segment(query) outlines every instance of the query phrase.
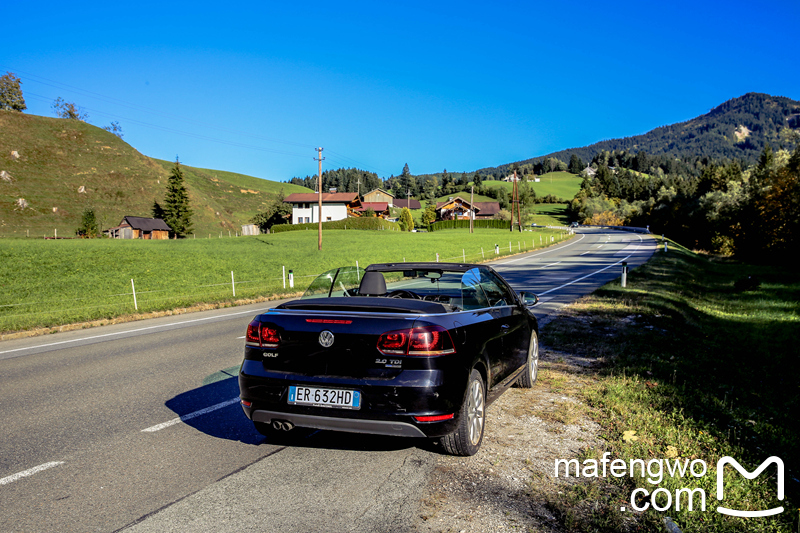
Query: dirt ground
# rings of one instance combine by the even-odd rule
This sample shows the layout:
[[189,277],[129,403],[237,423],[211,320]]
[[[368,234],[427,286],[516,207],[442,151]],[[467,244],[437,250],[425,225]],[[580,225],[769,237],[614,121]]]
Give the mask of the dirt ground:
[[556,352],[543,346],[540,350],[540,374],[533,389],[511,388],[488,408],[486,426],[482,448],[476,456],[468,458],[440,456],[413,531],[424,533],[462,533],[496,531],[561,532],[565,529],[548,508],[547,501],[555,497],[571,481],[553,476],[555,460],[575,458],[584,448],[597,446],[599,426],[587,417],[585,408],[576,398],[576,391],[584,384],[593,379],[591,369],[595,361]]

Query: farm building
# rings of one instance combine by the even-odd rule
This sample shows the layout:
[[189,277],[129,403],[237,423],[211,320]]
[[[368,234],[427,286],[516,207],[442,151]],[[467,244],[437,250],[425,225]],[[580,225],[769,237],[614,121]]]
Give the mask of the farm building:
[[471,217],[477,220],[493,218],[500,210],[499,202],[475,202],[471,205],[468,201],[458,197],[451,198],[445,202],[437,202],[436,207],[437,217],[442,220],[467,220]]
[[388,218],[390,215],[388,202],[363,202],[361,207],[354,210],[359,216],[363,216],[368,209],[372,209],[377,217],[384,218]]
[[246,225],[242,225],[242,235],[247,236],[256,236],[262,234],[258,225],[252,224],[248,224]]
[[387,203],[389,207],[392,207],[395,201],[394,196],[390,193],[382,189],[378,188],[364,194],[364,202],[366,203],[383,202]]
[[130,216],[125,216],[119,226],[104,231],[110,238],[123,239],[167,240],[172,229],[161,219]]
[[[357,193],[322,193],[322,222],[329,221],[342,220],[352,216],[357,216],[356,211],[362,206]],[[292,205],[292,224],[314,223],[319,221],[318,193],[294,193],[287,196],[283,201]]]
[[413,199],[394,199],[394,207],[398,208],[402,208],[406,207],[410,209],[421,209],[421,205],[419,200]]

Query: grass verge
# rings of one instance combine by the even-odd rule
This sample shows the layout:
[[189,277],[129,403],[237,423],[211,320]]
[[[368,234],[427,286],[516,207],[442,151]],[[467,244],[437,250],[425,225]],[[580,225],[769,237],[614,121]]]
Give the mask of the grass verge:
[[[567,491],[549,499],[548,506],[569,531],[663,531],[667,515],[683,531],[798,531],[800,424],[800,388],[798,384],[800,324],[800,283],[795,269],[749,265],[697,255],[672,243],[670,250],[629,274],[627,289],[613,282],[575,304],[547,325],[542,337],[553,349],[594,358],[601,363],[596,380],[589,381],[578,394],[602,429],[603,446],[583,449],[578,460],[582,477]],[[729,466],[724,469],[724,500],[717,501],[717,461],[724,456],[732,457],[751,473],[771,455],[781,458],[785,466],[785,500],[777,500],[778,471],[774,465],[750,481]],[[626,466],[621,476],[592,474],[591,465],[606,453]],[[783,507],[785,511],[773,517],[737,518],[717,512],[717,507],[754,511]],[[631,467],[633,459],[643,459],[646,469]],[[681,475],[673,466],[695,466]]]

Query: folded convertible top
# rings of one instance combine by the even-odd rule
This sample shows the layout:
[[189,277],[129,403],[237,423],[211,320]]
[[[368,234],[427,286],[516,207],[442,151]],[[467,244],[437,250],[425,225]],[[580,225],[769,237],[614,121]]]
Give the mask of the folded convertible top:
[[368,297],[355,296],[353,297],[311,298],[295,300],[279,305],[275,309],[354,312],[361,311],[367,312],[436,314],[447,313],[447,308],[441,303],[402,298]]

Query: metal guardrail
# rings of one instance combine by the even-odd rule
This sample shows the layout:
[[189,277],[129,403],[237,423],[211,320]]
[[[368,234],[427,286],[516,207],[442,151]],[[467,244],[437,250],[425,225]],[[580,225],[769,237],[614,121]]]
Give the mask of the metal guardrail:
[[598,225],[580,225],[576,228],[574,227],[570,229],[591,228],[601,228],[612,229],[622,231],[628,231],[636,233],[650,234],[649,227],[641,228],[643,227],[620,226]]

